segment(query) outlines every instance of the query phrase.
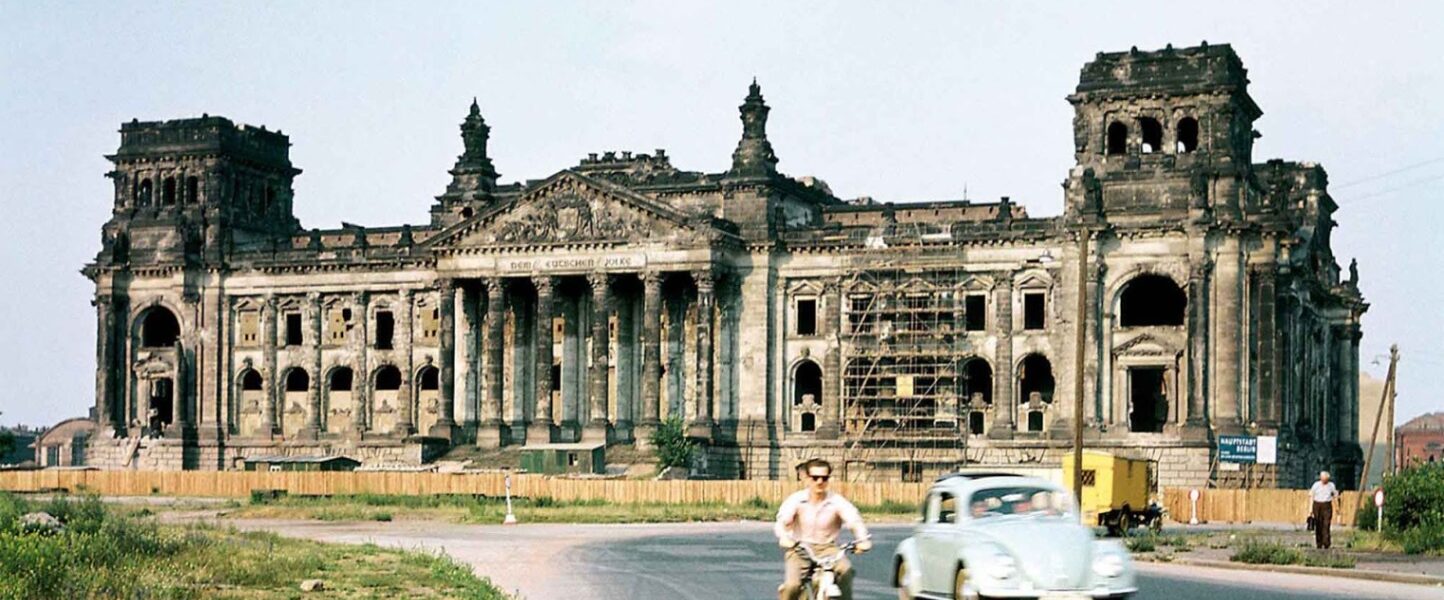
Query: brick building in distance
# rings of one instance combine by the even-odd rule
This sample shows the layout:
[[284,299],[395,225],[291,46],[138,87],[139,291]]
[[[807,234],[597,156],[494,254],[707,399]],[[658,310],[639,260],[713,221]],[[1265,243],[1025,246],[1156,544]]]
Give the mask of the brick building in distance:
[[1424,463],[1435,463],[1444,460],[1444,412],[1433,412],[1414,418],[1398,428],[1395,433],[1396,455],[1396,464],[1399,469]]
[[[1009,199],[898,204],[837,198],[821,180],[783,175],[766,131],[769,110],[755,81],[740,107],[743,134],[724,173],[682,171],[663,153],[596,153],[541,179],[502,183],[488,147],[489,127],[474,102],[461,127],[463,150],[426,224],[305,230],[294,217],[289,140],[284,134],[215,117],[124,124],[111,173],[116,198],[100,252],[84,273],[96,283],[99,424],[88,463],[113,468],[232,469],[244,456],[345,454],[367,462],[420,462],[459,444],[495,447],[583,441],[644,445],[661,420],[679,416],[706,450],[705,470],[718,477],[790,478],[790,466],[809,456],[830,457],[848,480],[914,479],[970,466],[1057,465],[1071,444],[1070,424],[1082,417],[1090,446],[1158,461],[1161,485],[1201,485],[1211,477],[1217,435],[1279,435],[1280,465],[1259,471],[1271,485],[1302,486],[1322,467],[1352,483],[1360,460],[1356,389],[1362,301],[1354,268],[1342,274],[1329,244],[1336,208],[1320,165],[1253,158],[1254,122],[1263,113],[1248,93],[1246,70],[1229,45],[1099,54],[1083,68],[1072,103],[1075,164],[1063,179],[1064,215],[1037,219]],[[1075,331],[1086,330],[1085,413],[1074,415]],[[1090,236],[1086,281],[1078,281],[1081,235]],[[1087,314],[1075,313],[1080,284],[1087,289]]]

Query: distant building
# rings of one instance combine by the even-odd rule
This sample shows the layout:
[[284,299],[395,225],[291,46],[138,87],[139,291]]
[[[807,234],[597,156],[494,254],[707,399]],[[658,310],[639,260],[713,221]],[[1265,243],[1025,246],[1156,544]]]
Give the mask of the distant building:
[[1444,412],[1435,412],[1416,417],[1397,429],[1396,442],[1398,447],[1397,458],[1398,465],[1402,468],[1423,463],[1436,463],[1444,460]]
[[[953,200],[900,204],[838,198],[822,180],[782,174],[766,129],[770,109],[754,81],[739,109],[742,129],[728,170],[708,173],[676,168],[665,152],[592,154],[541,179],[501,183],[488,148],[490,128],[474,102],[461,127],[463,150],[426,223],[379,228],[306,229],[295,219],[289,137],[215,116],[122,124],[112,167],[113,210],[101,233],[101,250],[84,272],[94,282],[97,331],[96,435],[89,463],[106,468],[223,469],[246,457],[346,454],[368,463],[420,463],[436,448],[593,444],[645,446],[663,419],[680,418],[703,449],[708,476],[784,479],[802,458],[828,457],[846,480],[919,480],[965,468],[1061,464],[1081,419],[1093,447],[1156,460],[1161,486],[1202,486],[1215,479],[1216,439],[1225,434],[1277,436],[1279,464],[1256,473],[1268,485],[1303,487],[1323,468],[1351,488],[1359,477],[1357,361],[1364,303],[1354,267],[1340,267],[1330,244],[1337,208],[1321,165],[1253,156],[1259,107],[1248,92],[1248,72],[1231,46],[1100,53],[1084,67],[1069,99],[1075,164],[1061,177],[1065,214],[1035,219],[1017,203]],[[1075,415],[1075,364],[1085,382]],[[1091,241],[1080,281],[1079,239]]]
[[33,444],[39,434],[39,430],[23,427],[3,428],[4,431],[8,431],[13,437],[13,444],[9,452],[0,456],[0,466],[7,465],[20,465],[33,460]]
[[90,437],[94,434],[97,427],[96,421],[87,418],[73,418],[61,422],[42,433],[33,444],[34,459],[37,465],[43,467],[69,467],[86,465],[86,452]]
[[[1359,377],[1358,397],[1359,401],[1359,410],[1357,439],[1362,453],[1369,453],[1371,439],[1375,439],[1375,422],[1379,417],[1379,406],[1383,396],[1384,381],[1361,371]],[[1386,406],[1382,421],[1378,428],[1375,448],[1369,470],[1360,485],[1361,489],[1368,489],[1379,484],[1383,474],[1391,471],[1394,463],[1395,456],[1391,432],[1395,425],[1389,421],[1391,414]]]

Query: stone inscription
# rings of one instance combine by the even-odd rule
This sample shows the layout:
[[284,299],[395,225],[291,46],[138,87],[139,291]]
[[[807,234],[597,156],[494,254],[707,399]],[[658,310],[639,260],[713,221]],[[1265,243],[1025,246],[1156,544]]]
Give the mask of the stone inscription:
[[536,258],[503,260],[498,262],[498,270],[506,273],[559,272],[590,272],[600,270],[635,270],[646,266],[646,256],[641,254],[626,254],[624,255],[612,255],[581,257]]

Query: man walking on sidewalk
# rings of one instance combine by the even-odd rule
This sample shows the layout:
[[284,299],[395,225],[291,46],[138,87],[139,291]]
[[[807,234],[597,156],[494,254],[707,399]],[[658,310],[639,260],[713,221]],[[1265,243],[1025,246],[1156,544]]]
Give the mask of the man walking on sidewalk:
[[1319,476],[1319,480],[1314,483],[1308,492],[1312,502],[1310,512],[1314,522],[1316,548],[1327,549],[1331,547],[1331,527],[1335,502],[1340,495],[1328,472],[1323,470]]

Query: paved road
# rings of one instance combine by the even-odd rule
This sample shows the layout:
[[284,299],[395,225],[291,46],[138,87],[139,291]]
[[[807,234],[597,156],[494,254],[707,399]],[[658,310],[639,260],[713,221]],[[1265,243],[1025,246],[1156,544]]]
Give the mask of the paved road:
[[[579,525],[468,526],[418,522],[368,523],[332,523],[309,521],[235,521],[238,527],[273,530],[288,535],[333,542],[370,543],[403,548],[446,552],[524,599],[583,598],[600,600],[727,599],[773,597],[782,572],[779,552],[773,543],[767,523],[643,525]],[[1440,599],[1444,593],[1436,588],[1335,578],[1140,563],[1140,599],[1219,600],[1242,598],[1266,600],[1371,598]],[[908,534],[908,526],[876,527],[877,550],[856,558],[858,600],[894,598],[896,593],[887,583],[892,549]]]

